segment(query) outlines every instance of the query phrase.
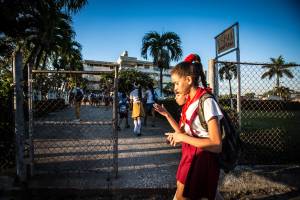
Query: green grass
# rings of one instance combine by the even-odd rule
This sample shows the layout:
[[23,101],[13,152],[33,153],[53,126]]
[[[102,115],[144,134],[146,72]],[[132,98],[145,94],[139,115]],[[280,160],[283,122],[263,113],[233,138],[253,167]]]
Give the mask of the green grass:
[[269,112],[255,111],[243,111],[242,114],[242,130],[253,130],[264,129],[279,128],[284,129],[289,132],[299,132],[300,130],[300,111],[292,111],[294,112],[288,111]]
[[245,160],[253,160],[264,163],[271,162],[276,162],[280,163],[285,161],[290,162],[294,162],[298,163],[300,161],[300,157],[294,153],[300,151],[300,111],[283,111],[273,112],[251,111],[243,111],[242,116],[242,125],[241,134],[247,153]]

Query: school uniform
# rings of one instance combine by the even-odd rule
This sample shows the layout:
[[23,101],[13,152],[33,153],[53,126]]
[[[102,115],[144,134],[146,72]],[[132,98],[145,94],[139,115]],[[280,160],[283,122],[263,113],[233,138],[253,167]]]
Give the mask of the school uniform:
[[153,104],[155,103],[154,99],[154,95],[150,89],[148,89],[145,93],[146,98],[147,96],[146,103],[146,114],[150,114],[153,108]]
[[[216,192],[220,170],[218,163],[218,155],[214,153],[195,147],[186,143],[182,143],[182,157],[178,169],[176,176],[177,181],[185,185],[184,190],[183,196],[192,199],[197,199],[201,198],[214,199]],[[209,134],[201,125],[198,113],[199,100],[202,95],[206,93],[204,89],[199,87],[194,98],[192,99],[188,99],[182,110],[182,114],[180,122],[180,125],[188,135],[195,137],[204,138],[208,138]],[[217,117],[219,121],[223,116],[222,112],[217,103],[214,99],[208,98],[203,102],[204,116],[206,123],[213,117]]]
[[133,90],[130,94],[130,99],[131,99],[133,103],[132,114],[132,118],[143,117],[145,116],[144,110],[141,100],[138,95],[138,90],[137,88]]

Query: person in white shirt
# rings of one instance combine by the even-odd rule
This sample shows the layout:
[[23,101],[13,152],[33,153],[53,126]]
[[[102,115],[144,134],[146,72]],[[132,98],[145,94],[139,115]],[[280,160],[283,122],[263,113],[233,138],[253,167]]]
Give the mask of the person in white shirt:
[[147,126],[147,116],[150,115],[152,116],[152,122],[151,126],[154,127],[155,125],[155,108],[154,110],[153,106],[155,102],[155,91],[154,91],[152,83],[149,83],[148,86],[148,88],[145,93],[146,101],[145,109],[146,111],[144,121],[144,125]]
[[134,134],[138,136],[141,136],[141,129],[142,125],[141,122],[141,118],[144,117],[144,109],[142,103],[142,93],[141,86],[140,86],[135,83],[134,84],[134,89],[131,91],[130,96],[130,100],[132,107],[132,116],[134,124]]

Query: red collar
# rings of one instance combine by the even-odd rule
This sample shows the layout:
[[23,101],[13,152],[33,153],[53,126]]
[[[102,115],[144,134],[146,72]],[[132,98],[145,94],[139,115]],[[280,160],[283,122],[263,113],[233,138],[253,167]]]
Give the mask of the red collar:
[[191,99],[189,95],[187,99],[187,100],[182,109],[181,116],[179,124],[180,127],[182,127],[182,126],[186,121],[186,112],[190,105],[196,101],[203,95],[206,93],[211,91],[211,89],[209,88],[204,88],[198,87],[196,93],[192,99]]

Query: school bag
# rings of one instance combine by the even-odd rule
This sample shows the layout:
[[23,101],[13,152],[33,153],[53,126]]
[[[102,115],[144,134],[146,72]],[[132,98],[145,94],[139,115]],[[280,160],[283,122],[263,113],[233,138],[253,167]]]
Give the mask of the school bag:
[[[232,170],[237,166],[239,157],[241,152],[241,142],[239,132],[236,131],[232,122],[232,121],[224,109],[219,105],[223,115],[223,117],[220,121],[220,127],[222,138],[222,151],[219,155],[218,159],[219,159],[220,168],[224,170],[225,174]],[[216,99],[213,95],[209,93],[205,93],[200,97],[198,109],[198,114],[200,122],[203,128],[207,131],[208,131],[208,126],[205,120],[203,108],[204,108],[204,101],[209,98],[211,98]]]
[[128,111],[128,106],[127,99],[125,98],[121,98],[121,100],[119,102],[119,113],[127,113]]
[[76,88],[75,100],[78,102],[82,100],[84,96],[83,92],[80,90],[82,89]]
[[155,90],[153,92],[153,100],[156,104],[158,100],[158,96]]

